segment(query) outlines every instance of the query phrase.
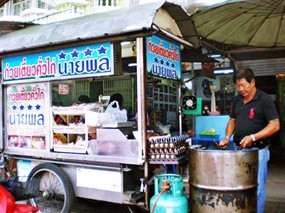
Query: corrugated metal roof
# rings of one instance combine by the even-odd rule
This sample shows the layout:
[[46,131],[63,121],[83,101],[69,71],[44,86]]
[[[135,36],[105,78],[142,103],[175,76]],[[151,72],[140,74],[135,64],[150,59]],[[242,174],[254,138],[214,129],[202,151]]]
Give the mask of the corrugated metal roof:
[[51,23],[50,24],[33,26],[25,29],[19,30],[9,33],[0,35],[0,53],[15,51],[26,49],[70,42],[81,40],[93,39],[99,37],[109,36],[135,32],[151,29],[156,13],[160,8],[165,9],[176,21],[183,35],[185,34],[185,38],[192,41],[195,35],[191,33],[191,29],[189,25],[193,25],[191,20],[186,11],[179,5],[163,1],[149,4],[143,4],[132,7],[120,9],[102,13],[98,13],[64,21]]
[[255,73],[256,76],[264,76],[280,74],[284,74],[285,72],[285,66],[284,64],[285,58],[273,58],[271,59],[267,59],[253,60],[249,60],[237,61],[236,66],[237,64],[237,69],[246,67],[250,67]]

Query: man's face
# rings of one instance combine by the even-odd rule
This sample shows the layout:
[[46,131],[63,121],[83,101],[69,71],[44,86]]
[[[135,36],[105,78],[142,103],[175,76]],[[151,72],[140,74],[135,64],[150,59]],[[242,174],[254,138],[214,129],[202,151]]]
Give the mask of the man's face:
[[250,96],[249,95],[252,91],[255,86],[255,81],[253,80],[249,83],[247,82],[245,78],[241,79],[236,80],[236,86],[238,90],[239,93],[244,97]]

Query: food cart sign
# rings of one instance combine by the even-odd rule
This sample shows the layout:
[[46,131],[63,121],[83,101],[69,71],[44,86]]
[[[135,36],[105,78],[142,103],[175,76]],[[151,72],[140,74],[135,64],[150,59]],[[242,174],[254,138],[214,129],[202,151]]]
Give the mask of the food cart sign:
[[3,83],[8,82],[14,82],[32,80],[41,80],[54,79],[58,80],[64,78],[91,77],[95,76],[110,75],[114,74],[114,67],[112,57],[113,50],[110,41],[105,43],[95,44],[55,50],[30,54],[8,57],[3,59],[2,77]]
[[7,122],[6,126],[7,132],[8,142],[7,146],[11,148],[19,148],[40,149],[44,150],[46,147],[46,137],[48,134],[48,121],[49,109],[48,98],[49,92],[48,87],[48,83],[39,83],[35,84],[20,84],[7,87],[7,97],[6,95],[7,103],[6,107],[7,117]]
[[146,40],[147,63],[147,74],[153,76],[174,80],[178,80],[177,81],[181,79],[181,63],[180,59],[181,57],[180,46],[174,43],[157,36],[153,36],[151,37],[147,37]]

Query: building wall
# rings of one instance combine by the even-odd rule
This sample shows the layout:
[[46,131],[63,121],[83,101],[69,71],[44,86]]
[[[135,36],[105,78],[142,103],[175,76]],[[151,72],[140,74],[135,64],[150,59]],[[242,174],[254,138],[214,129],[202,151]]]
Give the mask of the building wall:
[[132,6],[140,3],[140,0],[76,0],[70,1],[42,0],[26,0],[22,1],[18,0],[11,0],[3,6],[0,10],[0,20],[11,21],[23,21],[27,22],[31,21],[35,23],[39,23],[43,24],[62,20],[76,17],[93,13],[98,12],[108,11],[124,7]]

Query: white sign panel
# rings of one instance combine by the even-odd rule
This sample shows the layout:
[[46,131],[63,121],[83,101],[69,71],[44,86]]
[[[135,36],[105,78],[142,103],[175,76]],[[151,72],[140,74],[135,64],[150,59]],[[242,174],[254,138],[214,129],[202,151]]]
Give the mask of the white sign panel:
[[97,170],[91,169],[77,168],[77,186],[81,187],[92,188],[102,190],[112,191],[117,192],[121,192],[123,191],[122,182],[122,176],[121,172],[111,171]]

